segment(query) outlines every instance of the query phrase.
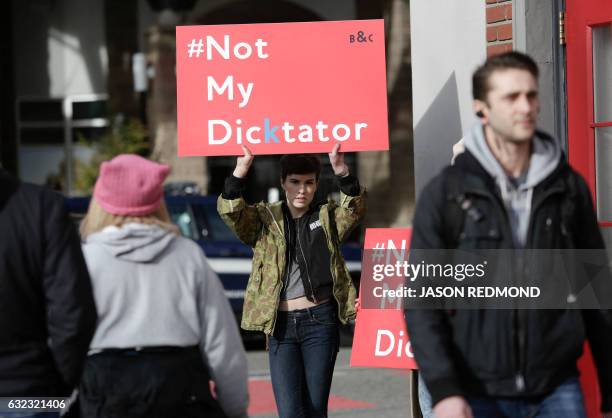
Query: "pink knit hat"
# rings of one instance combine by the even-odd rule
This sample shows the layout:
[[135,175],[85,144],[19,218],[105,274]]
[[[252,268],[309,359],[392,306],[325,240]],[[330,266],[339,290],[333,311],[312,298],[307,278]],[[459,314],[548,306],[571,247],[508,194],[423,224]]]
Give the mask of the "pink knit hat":
[[139,156],[131,154],[123,154],[101,164],[99,176],[95,185],[93,196],[97,203],[106,211],[114,215],[141,216],[148,215],[156,210],[160,204],[163,197],[163,182],[170,171],[170,166],[153,162]]

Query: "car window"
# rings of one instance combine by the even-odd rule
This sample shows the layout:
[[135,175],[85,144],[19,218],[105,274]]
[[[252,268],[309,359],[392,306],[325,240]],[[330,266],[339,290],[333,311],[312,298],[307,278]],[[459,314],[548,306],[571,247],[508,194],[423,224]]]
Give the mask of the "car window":
[[179,229],[182,235],[188,238],[195,239],[199,239],[198,228],[188,205],[186,202],[172,202],[167,205],[171,220]]
[[[216,209],[216,201],[191,201],[174,198],[166,201],[167,208],[172,222],[179,228],[181,234],[186,237],[192,239],[197,240],[201,239],[234,242],[240,242],[234,234],[225,224],[220,217]],[[88,204],[76,205],[74,199],[67,199],[67,208],[70,212],[71,218],[77,228],[84,216]]]
[[193,213],[197,221],[198,225],[201,225],[200,230],[204,239],[222,241],[239,241],[235,235],[223,221],[218,214],[216,206],[216,201],[212,203],[193,203],[192,206]]

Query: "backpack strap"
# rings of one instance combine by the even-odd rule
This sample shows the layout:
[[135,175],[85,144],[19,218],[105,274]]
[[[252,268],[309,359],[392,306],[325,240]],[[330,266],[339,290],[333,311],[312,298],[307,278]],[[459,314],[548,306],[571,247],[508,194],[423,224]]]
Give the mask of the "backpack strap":
[[443,234],[446,247],[450,249],[457,247],[462,233],[466,217],[467,215],[477,223],[485,217],[480,210],[472,204],[472,199],[466,194],[463,183],[466,173],[455,166],[449,166],[444,170],[445,204],[443,214]]
[[460,181],[460,170],[454,166],[450,166],[445,169],[444,175],[445,185],[445,203],[443,213],[443,234],[445,243],[448,248],[456,248],[458,244],[465,220],[466,213],[464,205],[467,199],[464,192],[463,187]]

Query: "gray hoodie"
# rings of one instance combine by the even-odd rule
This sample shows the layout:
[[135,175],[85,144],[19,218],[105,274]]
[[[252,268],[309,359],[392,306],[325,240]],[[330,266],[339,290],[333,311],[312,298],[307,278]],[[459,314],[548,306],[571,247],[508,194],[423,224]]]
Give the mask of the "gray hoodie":
[[484,137],[484,129],[482,123],[476,123],[464,138],[465,146],[475,157],[483,167],[496,181],[510,220],[515,246],[520,249],[525,246],[529,224],[532,201],[533,189],[555,170],[560,161],[562,154],[559,142],[547,135],[538,131],[534,137],[531,157],[527,172],[517,179],[510,179],[491,151]]
[[235,319],[221,284],[203,252],[196,243],[168,232],[156,226],[133,223],[120,228],[110,227],[89,236],[83,246],[83,252],[90,272],[98,315],[97,328],[90,346],[91,353],[107,348],[125,348],[155,346],[191,346],[198,345],[216,386],[218,399],[225,413],[231,417],[245,416],[248,404],[247,361]]

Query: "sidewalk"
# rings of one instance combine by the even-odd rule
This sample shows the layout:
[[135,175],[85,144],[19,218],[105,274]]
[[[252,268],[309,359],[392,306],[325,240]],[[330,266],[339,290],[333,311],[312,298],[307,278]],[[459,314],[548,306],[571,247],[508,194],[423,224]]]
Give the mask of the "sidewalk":
[[[342,348],[339,354],[334,373],[329,406],[330,417],[394,418],[409,417],[409,389],[408,372],[402,370],[353,368],[349,368],[350,354],[350,348]],[[269,374],[267,352],[263,351],[248,351],[249,365],[249,383],[251,402],[249,416],[260,418],[268,418],[277,417]]]

